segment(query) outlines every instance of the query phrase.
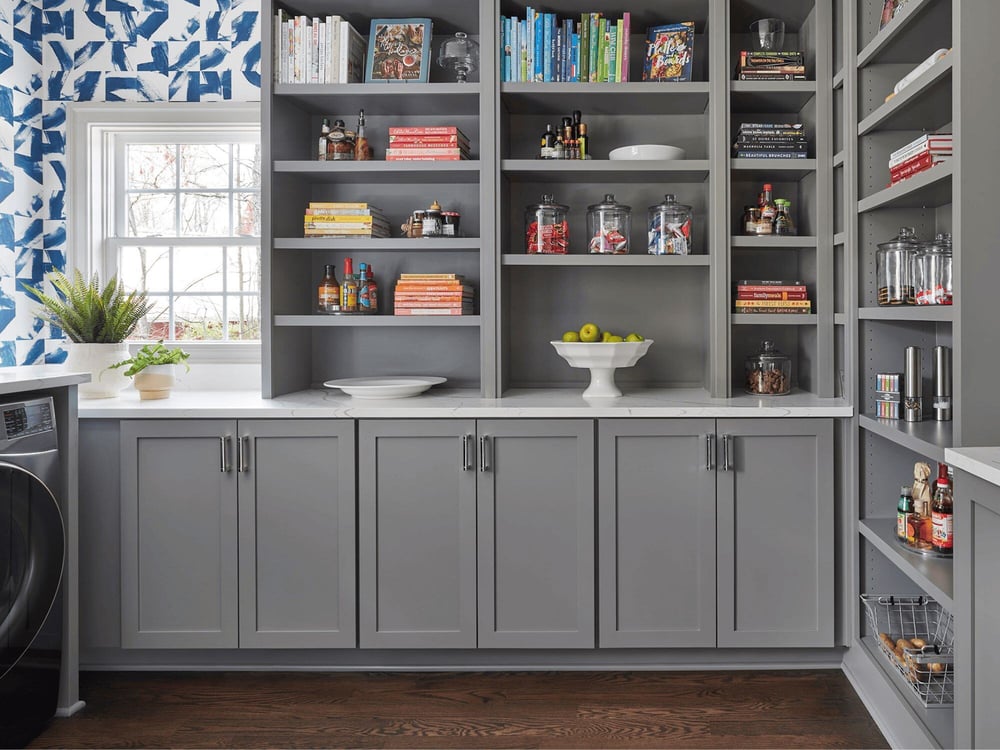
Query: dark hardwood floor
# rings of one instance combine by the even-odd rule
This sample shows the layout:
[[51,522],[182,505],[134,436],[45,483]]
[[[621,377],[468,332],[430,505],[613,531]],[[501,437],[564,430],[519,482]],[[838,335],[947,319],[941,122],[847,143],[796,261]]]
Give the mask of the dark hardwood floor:
[[433,673],[83,673],[81,692],[88,706],[73,718],[53,720],[47,731],[32,744],[32,748],[331,748],[335,747],[386,748],[883,748],[888,746],[841,671],[778,672],[625,672]]

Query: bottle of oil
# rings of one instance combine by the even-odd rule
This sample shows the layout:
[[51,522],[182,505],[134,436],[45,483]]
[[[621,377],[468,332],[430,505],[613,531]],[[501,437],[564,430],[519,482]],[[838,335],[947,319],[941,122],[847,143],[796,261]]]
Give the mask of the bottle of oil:
[[317,293],[317,312],[325,314],[333,314],[341,312],[340,287],[335,276],[335,266],[331,264],[324,265],[324,276],[318,286]]
[[359,115],[358,126],[355,139],[355,161],[366,161],[370,159],[370,150],[365,131],[366,126],[365,119],[364,109],[361,109]]

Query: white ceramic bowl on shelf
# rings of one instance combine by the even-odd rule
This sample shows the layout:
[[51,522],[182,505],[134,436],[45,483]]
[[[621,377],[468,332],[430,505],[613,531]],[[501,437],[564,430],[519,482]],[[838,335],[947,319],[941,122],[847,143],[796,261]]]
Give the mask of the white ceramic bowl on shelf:
[[614,343],[596,342],[592,343],[553,341],[550,342],[560,356],[564,358],[571,367],[589,369],[591,373],[591,383],[582,395],[586,398],[616,398],[622,396],[622,392],[615,384],[614,375],[615,369],[634,366],[648,350],[654,340],[649,339],[639,342],[626,342]]
[[676,160],[685,158],[686,154],[684,149],[668,145],[642,144],[624,146],[612,150],[609,154],[609,160]]

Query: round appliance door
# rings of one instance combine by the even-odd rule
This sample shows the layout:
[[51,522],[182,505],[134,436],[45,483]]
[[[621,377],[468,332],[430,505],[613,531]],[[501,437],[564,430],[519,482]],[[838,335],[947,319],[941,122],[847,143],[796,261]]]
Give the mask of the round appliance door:
[[58,503],[49,488],[35,476],[23,469],[0,460],[0,679],[10,670],[37,638],[58,593],[65,553],[64,526]]

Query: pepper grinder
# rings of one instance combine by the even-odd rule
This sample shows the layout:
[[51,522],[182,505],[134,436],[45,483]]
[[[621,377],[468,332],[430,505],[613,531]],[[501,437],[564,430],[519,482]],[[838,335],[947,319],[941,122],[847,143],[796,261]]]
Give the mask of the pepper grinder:
[[922,422],[922,390],[921,367],[921,351],[919,347],[910,346],[905,349],[903,408],[905,422]]
[[952,417],[952,350],[946,346],[936,346],[933,350],[933,375],[934,393],[933,404],[935,420],[940,421],[951,421]]

